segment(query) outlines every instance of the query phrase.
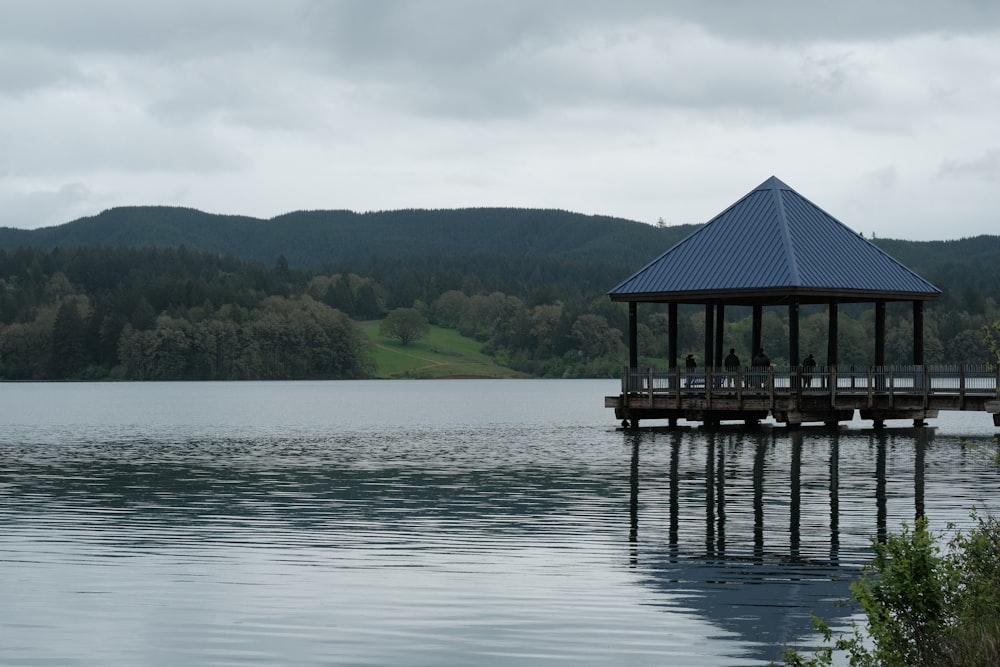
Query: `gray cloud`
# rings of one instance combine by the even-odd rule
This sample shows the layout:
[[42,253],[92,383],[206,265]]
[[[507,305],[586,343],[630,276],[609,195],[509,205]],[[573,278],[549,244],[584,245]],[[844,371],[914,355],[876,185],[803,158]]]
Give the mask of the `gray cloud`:
[[65,211],[127,203],[169,203],[264,217],[296,208],[378,208],[474,205],[548,206],[652,221],[703,222],[773,173],[858,228],[885,236],[920,225],[928,238],[953,231],[939,229],[933,208],[919,204],[934,181],[969,199],[969,228],[990,229],[976,210],[995,210],[1000,195],[982,185],[996,176],[998,159],[982,140],[992,135],[1000,93],[995,74],[1000,65],[1000,4],[986,1],[852,0],[827,6],[792,1],[709,3],[696,0],[559,0],[492,3],[461,0],[319,0],[140,3],[106,0],[83,3],[0,1],[0,197],[16,206],[23,226],[60,223]]
[[970,177],[986,181],[1000,181],[1000,147],[993,147],[973,157],[962,159],[952,159],[944,161],[941,166],[941,175],[961,178]]
[[0,227],[34,228],[38,219],[58,219],[69,220],[84,214],[81,205],[89,200],[91,194],[83,183],[75,182],[61,185],[54,189],[26,189],[13,192],[5,192],[5,188],[0,185]]
[[27,2],[3,0],[0,5],[5,21],[0,22],[0,38],[3,42],[42,45],[52,50],[73,53],[115,53],[126,54],[159,53],[175,59],[193,55],[244,49],[250,45],[289,40],[288,30],[295,30],[297,2],[286,0],[281,3],[218,0],[208,3],[191,0],[173,0],[169,3],[137,3],[126,0],[92,0],[82,3],[59,0],[34,0]]

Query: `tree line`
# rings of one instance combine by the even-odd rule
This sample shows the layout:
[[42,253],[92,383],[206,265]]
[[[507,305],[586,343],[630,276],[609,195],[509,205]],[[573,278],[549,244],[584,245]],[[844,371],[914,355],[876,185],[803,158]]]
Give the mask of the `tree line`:
[[80,248],[47,252],[23,249],[10,253],[0,251],[0,380],[96,379],[201,380],[369,377],[375,368],[368,342],[346,314],[308,295],[301,287],[302,279],[280,261],[271,269],[259,264],[180,248]]
[[[610,301],[602,289],[584,289],[554,275],[551,281],[526,279],[524,274],[503,270],[503,263],[484,261],[479,268],[442,258],[381,263],[368,274],[347,269],[293,269],[282,255],[272,265],[186,248],[89,247],[0,251],[0,380],[102,379],[194,380],[370,377],[375,371],[371,345],[353,322],[382,319],[404,309],[388,322],[414,315],[477,340],[501,364],[538,377],[616,377],[626,360],[627,309]],[[969,293],[930,304],[925,315],[925,358],[928,363],[988,363],[992,358],[983,327],[1000,319],[996,298]],[[862,304],[841,307],[839,364],[869,365],[873,356],[874,309]],[[643,304],[638,308],[640,366],[667,366],[667,306]],[[886,358],[892,364],[912,361],[912,311],[907,304],[888,304]],[[822,366],[826,349],[827,308],[803,306],[800,326],[801,354],[814,353]],[[787,363],[787,311],[782,308],[766,308],[762,324],[762,343],[776,365]],[[701,356],[704,344],[704,307],[680,306],[678,323],[679,353]],[[724,347],[735,347],[746,365],[750,359],[751,309],[733,307],[726,310]],[[524,264],[528,276],[552,270],[552,263]]]

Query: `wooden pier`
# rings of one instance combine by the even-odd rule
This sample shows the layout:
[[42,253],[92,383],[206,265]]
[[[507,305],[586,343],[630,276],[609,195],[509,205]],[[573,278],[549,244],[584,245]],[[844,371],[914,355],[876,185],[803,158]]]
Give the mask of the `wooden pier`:
[[808,423],[823,423],[830,426],[853,419],[857,410],[862,420],[873,420],[875,428],[882,427],[887,420],[911,420],[918,426],[938,416],[939,411],[969,411],[991,413],[995,426],[1000,426],[1000,403],[997,392],[1000,381],[1000,370],[993,365],[921,366],[837,367],[816,367],[806,375],[801,367],[744,368],[731,372],[721,368],[709,368],[693,375],[678,368],[664,370],[623,368],[621,394],[605,397],[605,408],[612,408],[624,427],[637,428],[641,420],[668,420],[673,426],[681,419],[715,426],[724,421],[742,421],[747,424],[756,424],[770,415],[777,422],[793,427]]

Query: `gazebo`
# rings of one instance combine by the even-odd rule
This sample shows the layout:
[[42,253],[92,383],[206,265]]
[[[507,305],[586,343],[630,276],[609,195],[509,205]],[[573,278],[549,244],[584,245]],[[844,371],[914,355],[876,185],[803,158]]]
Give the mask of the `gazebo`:
[[875,367],[885,366],[886,303],[912,301],[913,323],[913,365],[924,364],[923,324],[924,302],[940,297],[940,290],[773,176],[610,291],[611,301],[628,303],[628,325],[629,369],[638,368],[637,310],[640,303],[668,304],[668,363],[672,369],[677,367],[677,305],[703,305],[705,309],[704,368],[722,366],[724,313],[727,306],[752,306],[752,353],[760,350],[762,313],[765,306],[780,306],[788,308],[788,362],[792,368],[800,365],[799,310],[803,304],[825,304],[829,313],[826,365],[834,370],[837,366],[839,304],[874,302],[875,314],[873,361]]

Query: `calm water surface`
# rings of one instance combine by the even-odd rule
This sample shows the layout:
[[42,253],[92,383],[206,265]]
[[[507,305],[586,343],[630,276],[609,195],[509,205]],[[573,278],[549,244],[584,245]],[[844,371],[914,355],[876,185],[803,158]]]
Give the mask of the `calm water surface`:
[[784,644],[810,644],[812,612],[843,625],[851,611],[836,605],[869,554],[869,539],[925,512],[935,530],[968,523],[972,507],[998,512],[995,428],[986,414],[947,414],[922,430],[897,421],[879,433],[860,421],[834,431],[775,427],[620,431],[602,396],[618,392],[616,381],[496,381],[256,383],[0,384],[0,665],[502,665],[514,664],[753,665],[777,659]]

